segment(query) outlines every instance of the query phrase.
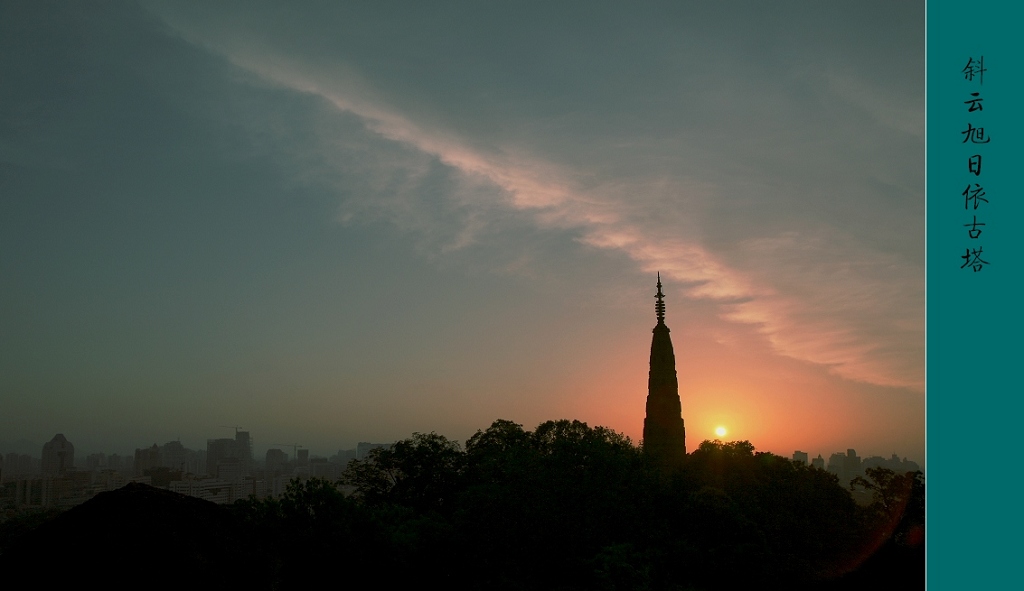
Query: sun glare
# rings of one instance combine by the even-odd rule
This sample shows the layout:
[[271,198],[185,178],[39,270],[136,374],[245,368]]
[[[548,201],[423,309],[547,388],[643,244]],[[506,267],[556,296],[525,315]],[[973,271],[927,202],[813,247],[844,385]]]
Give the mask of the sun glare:
[[727,431],[723,426],[720,426],[716,427],[714,432],[718,437],[722,437],[726,435]]

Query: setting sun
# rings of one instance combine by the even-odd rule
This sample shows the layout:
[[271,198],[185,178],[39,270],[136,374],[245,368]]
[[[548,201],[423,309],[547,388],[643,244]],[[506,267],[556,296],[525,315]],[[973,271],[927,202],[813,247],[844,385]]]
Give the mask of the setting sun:
[[727,430],[722,426],[717,426],[719,427],[716,427],[714,433],[715,431],[716,436],[721,437],[725,436],[727,432]]

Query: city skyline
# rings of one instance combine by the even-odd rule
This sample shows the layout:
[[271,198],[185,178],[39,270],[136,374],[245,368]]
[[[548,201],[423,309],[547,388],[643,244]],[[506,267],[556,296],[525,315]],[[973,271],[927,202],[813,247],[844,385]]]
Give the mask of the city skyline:
[[[25,481],[60,481],[99,486],[99,490],[112,490],[130,481],[163,486],[187,481],[248,482],[250,489],[269,486],[279,494],[292,479],[325,478],[338,483],[352,460],[366,461],[372,450],[379,448],[389,449],[399,444],[414,445],[423,434],[415,434],[403,441],[382,443],[360,442],[351,449],[340,449],[329,456],[313,454],[301,445],[274,444],[264,451],[255,451],[250,432],[238,430],[233,438],[207,439],[205,449],[190,449],[177,440],[135,449],[133,454],[82,453],[60,432],[42,446],[42,458],[16,452],[0,453],[0,483],[10,484]],[[839,478],[838,484],[846,488],[856,476],[864,476],[869,468],[884,467],[898,474],[921,471],[923,467],[913,459],[894,453],[887,457],[881,455],[859,456],[853,447],[844,451],[831,452],[827,460],[821,452],[814,457],[802,450],[795,450],[788,459],[796,463],[830,472]],[[664,456],[668,446],[644,447],[644,454],[661,470],[677,468],[685,462],[685,452],[674,458]],[[706,444],[721,446],[723,442],[716,440],[697,445],[694,451],[703,450]],[[725,445],[738,444],[752,453],[757,449],[746,442],[732,442]],[[88,499],[88,495],[79,490],[78,502]],[[505,421],[496,421],[494,425],[514,425]],[[549,427],[552,422],[545,422],[537,430]],[[261,496],[272,489],[262,489]],[[290,455],[280,448],[291,449]]]
[[[295,462],[298,450],[305,450],[308,458],[329,459],[343,452],[355,452],[359,447],[389,445],[397,441],[359,441],[350,445],[340,445],[334,449],[310,449],[303,445],[275,443],[271,444],[261,444],[253,439],[252,446],[252,459],[259,464],[269,451],[278,451],[283,452],[288,462]],[[178,443],[185,451],[205,453],[211,442],[227,440],[232,439],[227,437],[210,437],[196,445],[176,439],[162,442],[154,441],[148,444],[141,444],[132,449],[101,450],[95,449],[76,450],[73,468],[77,470],[90,470],[95,469],[86,464],[85,459],[91,456],[117,456],[121,458],[132,458],[134,453],[153,446],[161,447],[171,444]],[[14,442],[0,440],[0,462],[9,454],[26,456],[37,462],[43,461],[41,451],[52,439],[39,444],[25,440]],[[807,449],[796,449],[787,454],[776,452],[771,453],[796,460],[794,454],[807,455],[806,464],[816,457],[827,459],[833,455],[842,455],[855,448],[842,448],[844,449],[807,451]],[[888,453],[872,449],[861,457],[890,459],[894,457],[918,463],[923,472],[923,458],[917,458],[895,450]],[[705,438],[709,441],[732,441],[728,437],[720,438]],[[37,474],[42,472],[28,471],[24,474]],[[62,437],[65,433],[57,433],[53,437]],[[757,452],[768,451],[756,447],[753,441]],[[696,448],[702,442],[694,442]],[[401,439],[410,439],[411,435]]]
[[117,452],[178,439],[193,448],[239,424],[256,442],[296,441],[324,455],[367,441],[393,441],[431,430],[461,442],[499,418],[531,427],[561,417],[609,427],[639,441],[643,430],[655,273],[663,282],[689,449],[705,439],[742,440],[787,458],[796,450],[825,455],[852,447],[867,455],[924,457],[924,3],[652,4],[523,5],[514,10],[470,4],[288,7],[266,3],[200,5],[157,1],[63,5],[0,3],[0,76],[5,82],[0,108],[0,386],[6,411],[0,418],[0,443],[44,442],[61,432],[83,452]]

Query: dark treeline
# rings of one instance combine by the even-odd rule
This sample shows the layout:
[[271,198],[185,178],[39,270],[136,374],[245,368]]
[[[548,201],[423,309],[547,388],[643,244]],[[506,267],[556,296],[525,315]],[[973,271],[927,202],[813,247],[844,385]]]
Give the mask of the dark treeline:
[[773,583],[792,588],[856,588],[863,582],[923,589],[923,484],[919,473],[902,476],[880,469],[858,484],[875,489],[877,502],[869,508],[859,508],[833,475],[768,453],[758,453],[749,442],[703,442],[678,470],[667,474],[645,463],[642,451],[616,432],[576,421],[546,422],[530,432],[510,421],[498,421],[460,445],[437,434],[419,434],[350,464],[342,481],[356,490],[349,498],[325,481],[296,482],[282,499],[251,500],[235,506],[279,580],[295,586],[311,584],[318,575],[306,568],[311,562],[339,560],[372,571],[394,583],[442,582],[466,589],[748,589]]
[[241,501],[229,508],[232,523],[220,537],[233,540],[234,573],[246,572],[246,584],[257,588],[309,588],[323,584],[325,577],[346,577],[382,588],[438,582],[454,589],[704,590],[774,588],[803,589],[924,588],[924,486],[920,472],[901,475],[875,468],[853,484],[874,491],[874,505],[859,508],[834,475],[756,450],[749,442],[704,442],[674,471],[659,470],[646,462],[641,449],[616,432],[576,421],[548,421],[530,432],[510,421],[498,421],[469,439],[464,447],[438,434],[419,434],[349,464],[342,481],[356,492],[346,496],[333,483],[320,480],[293,481],[284,497]]

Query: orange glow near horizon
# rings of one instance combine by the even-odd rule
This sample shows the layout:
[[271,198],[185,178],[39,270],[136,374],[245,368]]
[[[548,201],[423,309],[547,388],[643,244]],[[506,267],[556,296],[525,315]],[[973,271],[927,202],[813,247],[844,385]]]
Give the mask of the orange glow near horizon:
[[[827,369],[776,354],[768,344],[750,331],[727,327],[710,318],[688,326],[684,318],[674,323],[672,334],[688,450],[695,450],[703,440],[748,441],[758,450],[788,457],[796,450],[826,456],[853,447],[863,455],[905,455],[922,457],[911,432],[904,436],[907,413],[900,408],[913,405],[913,393],[852,382],[830,373]],[[613,335],[579,345],[587,354],[587,362],[566,371],[542,398],[552,402],[543,412],[517,414],[528,429],[551,417],[570,417],[617,430],[638,443],[642,440],[649,365],[650,331],[646,328]],[[732,335],[728,345],[714,340],[717,333]]]

